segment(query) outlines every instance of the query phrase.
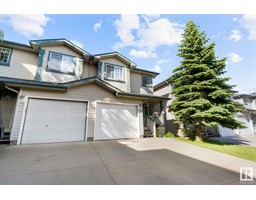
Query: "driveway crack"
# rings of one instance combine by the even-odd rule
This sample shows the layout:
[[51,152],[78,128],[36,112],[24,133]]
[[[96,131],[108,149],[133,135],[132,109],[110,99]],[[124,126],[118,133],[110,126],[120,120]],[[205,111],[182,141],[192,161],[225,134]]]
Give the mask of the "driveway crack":
[[94,144],[92,144],[92,145],[94,149],[101,161],[109,175],[113,181],[115,185],[117,185],[116,180],[115,182],[114,178],[110,172],[108,167],[104,162],[102,158],[96,148]]

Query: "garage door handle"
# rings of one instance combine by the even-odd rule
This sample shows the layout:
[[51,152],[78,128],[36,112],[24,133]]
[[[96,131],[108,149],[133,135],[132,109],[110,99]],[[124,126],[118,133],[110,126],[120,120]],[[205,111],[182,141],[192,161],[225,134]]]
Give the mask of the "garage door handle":
[[48,129],[48,124],[46,126]]

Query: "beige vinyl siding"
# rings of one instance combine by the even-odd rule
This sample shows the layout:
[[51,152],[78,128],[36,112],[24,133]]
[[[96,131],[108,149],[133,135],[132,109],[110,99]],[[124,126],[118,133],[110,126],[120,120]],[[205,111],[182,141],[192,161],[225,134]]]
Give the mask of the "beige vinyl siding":
[[14,110],[16,99],[17,98],[6,98],[5,96],[0,99],[0,117],[2,125],[0,125],[6,129],[4,130],[11,128],[11,122]]
[[166,109],[166,118],[167,120],[171,120],[175,119],[175,117],[174,113],[169,112],[169,107],[171,104],[173,100],[174,96],[172,95],[171,94],[172,89],[171,85],[164,84],[166,85],[162,86],[156,90],[154,92],[155,95],[160,96],[166,95],[169,94],[168,98],[169,97],[173,98],[171,99],[166,102],[166,106],[169,106]]
[[168,94],[171,96],[172,87],[170,85],[166,85],[165,83],[165,85],[161,87],[154,91],[154,94],[158,96],[160,96]]
[[21,50],[13,49],[11,58],[10,62],[10,66],[8,66],[0,65],[0,76],[10,77],[14,78],[25,79],[34,80],[34,77],[36,73],[37,68],[38,56],[36,53],[33,53]]
[[147,87],[141,86],[140,91],[140,93],[147,94],[153,94],[153,87]]
[[131,84],[130,82],[131,86],[131,92],[134,93],[151,94],[153,94],[153,88],[151,87],[146,87],[142,86],[142,74],[131,72],[130,77],[131,75]]
[[131,92],[134,93],[140,93],[141,83],[141,75],[136,73],[131,72],[130,74],[131,84],[130,82],[131,88]]
[[[102,59],[99,61],[103,62],[102,65],[102,70],[104,73],[105,65],[106,63],[115,65],[120,66],[124,68],[129,68],[129,66],[119,60],[115,58],[104,58],[106,59]],[[130,91],[130,88],[128,88],[127,81],[123,82],[113,81],[109,80],[105,80],[103,76],[103,79],[110,84],[118,88],[123,91],[128,92]],[[124,76],[125,76],[125,80],[126,80],[127,74],[126,75],[127,71],[125,70],[123,70]],[[103,73],[102,73],[103,75],[105,74]]]
[[[68,55],[73,56],[77,58],[81,58],[82,60],[82,55],[79,54],[69,48],[65,46],[51,46],[49,47],[42,47],[45,51],[42,68],[42,76],[41,74],[42,81],[51,82],[67,82],[76,80],[80,79],[79,75],[75,74],[75,75],[59,73],[57,72],[51,72],[46,70],[48,63],[49,53],[50,51],[54,52]],[[87,67],[85,66],[82,68]],[[83,64],[85,65],[85,63]]]
[[97,76],[97,66],[92,64],[91,65],[89,68],[89,63],[84,63],[83,71],[82,76],[82,78],[86,78],[94,76]]
[[97,76],[98,75],[97,66],[96,65],[92,65],[90,68],[90,77],[93,76]]
[[[98,101],[102,102],[117,103],[138,104],[142,105],[142,101],[138,100],[125,99],[123,98],[118,99],[111,93],[95,84],[88,84],[88,85],[71,88],[66,92],[61,92],[41,90],[31,89],[22,89],[21,95],[26,96],[49,98],[65,99],[76,100],[88,101],[89,103],[88,116],[87,137],[94,137],[94,126],[96,111],[96,102]],[[16,117],[15,118],[15,128],[12,134],[11,139],[13,141],[18,140],[18,136],[21,123],[22,114],[24,105],[23,103],[19,103]],[[139,109],[140,129],[140,134],[143,135],[143,117],[141,105]]]

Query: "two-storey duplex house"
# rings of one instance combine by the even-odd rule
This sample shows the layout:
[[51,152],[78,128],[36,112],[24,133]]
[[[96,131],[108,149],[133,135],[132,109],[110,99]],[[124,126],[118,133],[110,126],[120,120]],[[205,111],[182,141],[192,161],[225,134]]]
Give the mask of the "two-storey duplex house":
[[46,40],[31,40],[28,45],[7,41],[0,42],[0,121],[1,139],[8,139],[15,144],[48,143],[59,142],[82,141],[100,140],[143,137],[145,127],[151,125],[143,123],[148,121],[146,111],[150,102],[157,102],[169,100],[169,98],[153,95],[152,80],[159,74],[154,72],[137,68],[136,64],[124,56],[117,52],[113,52],[93,55],[82,49],[65,39],[48,39]]

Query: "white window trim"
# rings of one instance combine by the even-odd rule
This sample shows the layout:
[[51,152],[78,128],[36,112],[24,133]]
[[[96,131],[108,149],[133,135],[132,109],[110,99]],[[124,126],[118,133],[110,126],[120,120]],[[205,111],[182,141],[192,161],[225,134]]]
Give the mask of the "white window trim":
[[[117,81],[121,81],[125,82],[125,74],[124,67],[115,65],[113,64],[106,63],[104,69],[104,77],[109,80]],[[114,67],[114,74],[113,72],[114,78],[108,77],[107,76],[107,68],[108,66],[113,67]],[[118,79],[114,76],[116,76],[115,72],[117,68],[121,69],[121,73],[122,73],[121,75],[122,79]]]
[[[75,74],[76,62],[75,56],[68,55],[60,53],[50,51],[49,54],[48,64],[47,68],[49,71],[61,73],[68,74],[70,74],[74,75]],[[62,65],[64,55],[65,57],[69,57],[73,59],[73,71],[71,72],[62,71]],[[58,70],[51,68],[51,62],[52,54],[60,55],[62,56],[61,63],[61,69],[59,70]]]
[[[12,53],[12,49],[4,47],[0,47],[0,49],[7,50],[9,50],[9,52],[7,62],[0,61],[0,64],[3,65],[9,65],[10,63],[10,61]],[[1,51],[2,50],[0,50],[0,51]]]

